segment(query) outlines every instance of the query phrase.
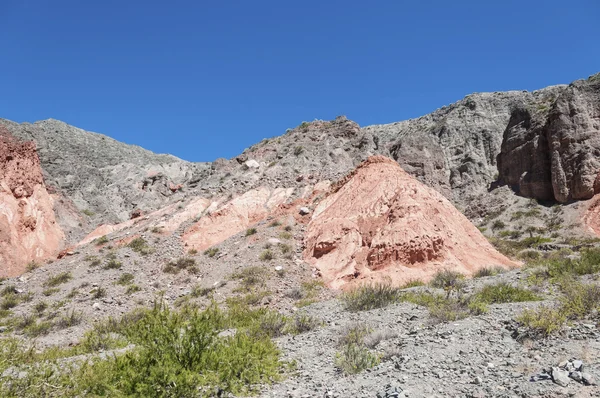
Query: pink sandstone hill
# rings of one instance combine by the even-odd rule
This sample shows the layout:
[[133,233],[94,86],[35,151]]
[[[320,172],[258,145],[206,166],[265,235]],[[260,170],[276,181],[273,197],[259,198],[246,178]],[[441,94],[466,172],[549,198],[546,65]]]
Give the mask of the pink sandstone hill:
[[44,183],[39,159],[36,150],[36,145],[32,142],[19,142],[6,132],[0,130],[0,260],[3,264],[0,268],[0,276],[15,276],[25,272],[26,264],[32,261],[40,262],[57,254],[64,241],[64,233],[55,219],[53,195],[49,194]]
[[495,265],[507,268],[517,265],[495,250],[478,229],[441,194],[419,182],[407,173],[394,160],[381,156],[372,156],[333,188],[333,193],[318,205],[306,230],[304,259],[318,269],[327,284],[334,289],[365,282],[389,279],[397,285],[412,279],[428,280],[436,271],[447,268],[469,275],[483,267]]

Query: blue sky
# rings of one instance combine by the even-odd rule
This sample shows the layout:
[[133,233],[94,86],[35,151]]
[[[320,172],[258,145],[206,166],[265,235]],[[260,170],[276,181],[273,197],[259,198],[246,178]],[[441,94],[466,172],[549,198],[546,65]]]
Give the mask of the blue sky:
[[587,77],[600,70],[600,1],[591,0],[416,1],[291,1],[257,0],[251,1],[61,0],[0,0],[0,117],[20,122],[53,118],[161,153],[170,153],[190,161],[208,161],[220,157],[231,157],[263,138],[283,134],[285,129],[313,119],[330,119],[343,114],[363,125],[392,122],[423,115],[473,92],[525,89],[530,90]]

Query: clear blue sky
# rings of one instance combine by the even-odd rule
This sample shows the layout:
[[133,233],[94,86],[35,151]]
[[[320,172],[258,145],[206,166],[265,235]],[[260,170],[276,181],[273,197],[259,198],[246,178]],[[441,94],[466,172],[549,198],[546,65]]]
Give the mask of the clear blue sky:
[[53,118],[161,153],[170,153],[187,160],[201,161],[234,156],[262,138],[278,135],[305,120],[330,119],[342,113],[362,125],[391,122],[420,116],[473,92],[519,89],[531,90],[587,77],[600,70],[600,4],[599,0],[407,1],[253,0],[236,1],[120,0],[0,0],[0,117],[22,122]]

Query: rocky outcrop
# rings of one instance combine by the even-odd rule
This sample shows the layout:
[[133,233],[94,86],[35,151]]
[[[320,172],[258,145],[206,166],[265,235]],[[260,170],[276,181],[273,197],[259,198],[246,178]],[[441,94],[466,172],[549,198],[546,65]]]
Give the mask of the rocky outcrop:
[[370,158],[332,189],[333,193],[322,201],[316,208],[306,231],[304,256],[305,260],[317,268],[328,285],[336,289],[351,284],[390,279],[395,283],[401,283],[411,279],[427,279],[440,269],[447,268],[469,274],[484,266],[495,265],[508,267],[516,265],[494,249],[480,232],[446,199],[436,191],[420,183],[400,168],[396,162],[382,156],[375,156]]
[[536,103],[520,103],[513,109],[510,121],[504,133],[504,139],[498,159],[500,179],[511,186],[521,195],[542,200],[554,200],[563,203],[573,200],[588,199],[600,191],[599,175],[600,169],[600,73],[585,80],[576,81],[553,96],[547,97]]
[[43,261],[57,254],[64,244],[64,234],[55,219],[54,206],[56,198],[49,194],[44,183],[39,159],[36,150],[36,145],[32,142],[18,142],[8,132],[0,128],[0,276],[16,276],[25,270],[26,264],[32,261],[38,262]]
[[[16,137],[36,143],[47,185],[61,192],[72,200],[76,207],[94,221],[101,223],[115,223],[127,220],[133,210],[137,208],[147,212],[155,210],[168,204],[170,200],[180,199],[182,194],[178,185],[188,180],[196,169],[206,166],[202,164],[195,164],[183,161],[173,156],[156,154],[137,146],[125,144],[103,135],[82,130],[53,119],[32,123],[19,124],[0,118],[0,126],[4,126]],[[73,239],[82,238],[74,235]]]

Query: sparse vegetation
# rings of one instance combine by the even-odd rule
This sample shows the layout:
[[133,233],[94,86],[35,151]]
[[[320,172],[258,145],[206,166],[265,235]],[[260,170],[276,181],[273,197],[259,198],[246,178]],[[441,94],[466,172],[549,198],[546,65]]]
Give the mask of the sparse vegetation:
[[116,284],[126,286],[124,285],[128,285],[132,283],[134,279],[134,275],[130,273],[125,273],[121,275],[117,281]]
[[134,239],[127,245],[129,247],[136,252],[140,254],[145,255],[149,254],[153,252],[153,250],[148,244],[145,239],[142,238],[142,237],[138,237]]
[[197,254],[199,252],[195,249],[190,249],[188,252],[189,255],[193,256]]
[[42,294],[47,297],[52,295],[60,291],[60,289],[56,288],[48,288],[44,290],[43,290]]
[[26,272],[31,272],[38,268],[39,268],[39,264],[38,264],[34,261],[32,261],[28,263],[26,267]]
[[296,146],[294,149],[293,154],[296,156],[298,156],[304,152],[304,148],[301,146]]
[[404,283],[400,288],[400,289],[404,289],[421,286],[424,286],[425,284],[424,282],[418,279],[411,279]]
[[109,240],[105,234],[104,236],[97,238],[94,242],[96,246],[100,246],[109,242]]
[[465,282],[465,278],[463,274],[450,270],[443,270],[436,273],[431,280],[429,284],[435,288],[443,289],[447,291],[457,291],[462,289]]
[[129,295],[130,295],[141,290],[141,289],[138,285],[132,284],[128,286],[126,291],[125,293]]
[[219,248],[215,247],[212,247],[204,251],[204,255],[205,255],[211,258],[215,256],[219,251]]
[[45,287],[55,287],[61,284],[63,284],[71,280],[72,279],[72,275],[68,272],[63,272],[56,275],[49,277],[44,284]]
[[274,220],[267,226],[273,228],[273,227],[277,227],[283,224],[278,220]]
[[165,265],[162,272],[176,274],[183,270],[186,270],[191,273],[197,273],[196,261],[192,258],[186,257],[182,257],[175,261],[172,261]]
[[380,357],[376,354],[372,353],[369,349],[363,346],[354,344],[345,345],[341,351],[336,354],[335,364],[338,369],[344,373],[349,375],[352,374],[356,374],[366,369],[372,368],[380,363]]
[[400,289],[392,287],[390,283],[374,283],[372,284],[366,284],[345,293],[341,297],[343,303],[346,309],[350,311],[362,311],[385,307],[399,300]]
[[245,235],[246,236],[250,236],[256,234],[257,232],[256,228],[250,228],[246,230]]
[[478,278],[494,276],[505,272],[507,271],[503,268],[499,266],[488,266],[479,269],[473,274],[473,278]]
[[91,290],[90,295],[91,293],[92,298],[97,299],[98,299],[102,298],[106,296],[106,289],[102,287],[99,286]]
[[235,280],[240,280],[240,290],[246,292],[250,291],[254,288],[260,286],[264,286],[268,275],[268,270],[262,267],[258,266],[251,266],[245,268],[239,272],[232,275],[231,274],[231,278]]
[[292,238],[292,234],[284,231],[279,234],[279,237],[283,239],[288,240]]
[[273,259],[274,259],[274,254],[270,249],[266,249],[259,255],[259,259],[262,261],[269,261]]
[[73,310],[68,312],[63,316],[58,319],[54,324],[59,330],[71,327],[80,324],[82,320],[82,313]]

